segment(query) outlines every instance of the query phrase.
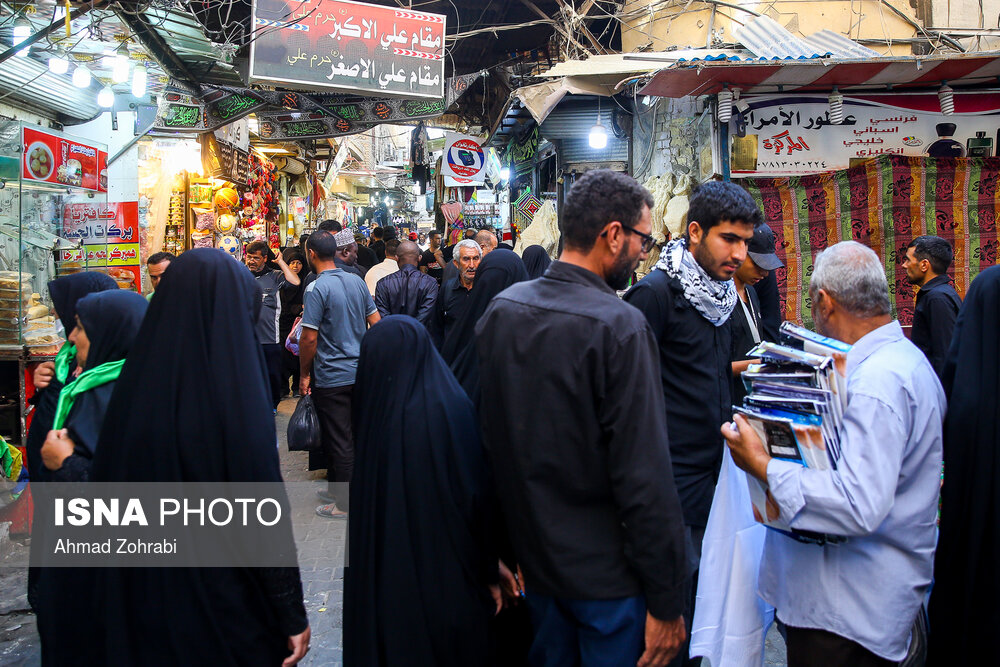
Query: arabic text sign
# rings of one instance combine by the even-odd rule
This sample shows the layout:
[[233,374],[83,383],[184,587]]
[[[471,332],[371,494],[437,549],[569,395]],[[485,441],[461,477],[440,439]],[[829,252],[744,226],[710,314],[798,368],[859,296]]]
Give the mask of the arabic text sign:
[[442,172],[446,177],[450,177],[466,184],[476,183],[480,184],[485,181],[486,169],[486,161],[484,151],[481,145],[482,140],[477,138],[452,132],[448,132],[446,136],[445,150],[442,162]]
[[251,43],[250,78],[251,82],[270,82],[399,96],[439,98],[444,97],[445,16],[395,7],[352,2],[345,0],[306,0],[295,4],[280,0],[255,0],[253,18],[257,38]]
[[63,237],[72,240],[78,240],[87,245],[102,243],[139,243],[138,216],[138,202],[132,202],[88,204],[77,203],[64,206]]
[[988,108],[945,116],[940,114],[936,95],[879,95],[844,98],[844,121],[838,125],[830,124],[827,96],[805,95],[792,97],[786,96],[746,97],[751,109],[744,114],[747,135],[741,138],[732,134],[732,174],[737,175],[788,175],[837,170],[850,167],[853,162],[886,154],[948,156],[954,157],[995,155],[995,145],[988,149],[976,145],[977,132],[985,132],[985,138],[995,141],[1000,123],[1000,95],[985,102]]

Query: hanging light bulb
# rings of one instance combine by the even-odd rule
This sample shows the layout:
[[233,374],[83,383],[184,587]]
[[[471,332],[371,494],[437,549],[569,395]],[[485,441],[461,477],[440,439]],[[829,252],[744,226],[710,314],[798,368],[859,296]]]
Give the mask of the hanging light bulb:
[[500,177],[502,181],[508,181],[510,177],[510,170],[507,166],[500,169]]
[[67,73],[69,68],[69,60],[62,55],[56,54],[57,55],[50,56],[48,60],[48,68],[52,73],[61,75]]
[[[23,19],[19,19],[15,24],[12,31],[13,41],[13,46],[16,46],[27,40],[31,35],[32,28],[30,23]],[[27,56],[30,50],[30,46],[17,51],[16,55],[21,56]]]
[[91,72],[85,66],[77,66],[72,75],[72,81],[75,86],[81,88],[88,88],[91,84],[91,78],[92,80]]
[[123,83],[129,79],[129,71],[130,65],[127,50],[119,50],[114,59],[112,67],[112,81],[115,83]]
[[717,98],[717,118],[720,123],[728,123],[732,117],[733,95],[732,91],[728,89],[728,86],[724,85],[723,90],[718,93]]
[[843,95],[839,93],[838,87],[834,86],[833,90],[829,97],[829,119],[831,124],[836,125],[842,124],[844,116],[843,109]]
[[942,87],[938,90],[938,96],[942,114],[946,115],[950,115],[954,113],[954,92],[952,88],[947,85],[947,83],[943,83]]
[[591,128],[588,139],[590,147],[598,150],[606,148],[608,138],[606,130],[601,123],[600,108],[600,97],[598,97],[598,113],[596,125]]
[[112,89],[108,86],[106,86],[99,91],[97,98],[98,105],[105,108],[113,107],[115,98]]
[[147,71],[144,65],[138,65],[133,69],[133,74],[131,91],[133,96],[137,98],[145,97],[147,86]]

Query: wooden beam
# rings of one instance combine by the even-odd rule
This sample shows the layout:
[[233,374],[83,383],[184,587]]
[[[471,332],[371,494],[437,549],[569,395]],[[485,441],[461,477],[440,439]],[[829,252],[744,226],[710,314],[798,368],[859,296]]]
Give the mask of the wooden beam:
[[573,37],[571,33],[564,28],[559,22],[543,12],[541,9],[530,0],[520,0],[520,2],[529,8],[542,18],[554,21],[554,29],[568,40],[585,51],[589,50],[585,46]]
[[[596,38],[590,31],[586,25],[581,20],[580,24],[580,28],[584,35],[596,50],[598,54],[605,54],[607,53],[606,49],[602,46]],[[557,0],[557,2],[566,12],[572,16],[576,13],[574,8],[566,4],[565,0]]]

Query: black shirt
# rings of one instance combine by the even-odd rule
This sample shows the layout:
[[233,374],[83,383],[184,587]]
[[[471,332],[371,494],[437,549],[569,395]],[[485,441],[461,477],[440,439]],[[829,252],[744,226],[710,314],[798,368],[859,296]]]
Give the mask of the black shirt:
[[439,289],[437,282],[431,277],[422,273],[414,265],[404,264],[400,270],[382,278],[377,282],[374,299],[377,309],[382,317],[394,314],[404,314],[413,317],[426,326],[430,325],[434,312]]
[[541,279],[516,284],[496,296],[476,327],[483,399],[491,408],[482,412],[484,441],[492,461],[500,502],[518,561],[532,590],[545,595],[582,600],[610,599],[643,594],[651,615],[667,621],[683,612],[688,583],[681,509],[674,485],[657,366],[656,340],[640,313],[626,304],[593,272],[562,262],[554,262]]
[[765,340],[777,342],[780,336],[780,325],[784,318],[781,309],[780,297],[776,271],[770,271],[768,276],[759,281],[753,288],[759,301],[763,329],[762,334],[766,332]]
[[[751,358],[746,353],[754,348],[757,344],[743,308],[738,302],[726,325],[730,330],[732,340],[730,362],[744,361]],[[749,301],[748,307],[757,327],[760,340],[774,340],[765,329],[761,311],[761,304],[758,298],[754,287],[747,285],[746,290]],[[746,390],[742,378],[734,375],[732,382],[732,404],[741,405],[746,394]]]
[[361,244],[358,244],[357,264],[367,271],[369,269],[377,263],[375,253],[368,247]]
[[946,275],[939,275],[926,283],[917,293],[911,333],[911,340],[925,355],[940,378],[951,341],[956,320],[962,302],[951,284],[951,279]]
[[675,479],[683,507],[686,525],[702,527],[706,524],[722,459],[723,445],[720,426],[731,419],[731,339],[729,326],[715,326],[701,315],[685,298],[681,284],[662,270],[654,270],[627,292],[624,300],[640,309],[648,320],[659,344],[661,376]]
[[450,328],[461,315],[467,303],[471,289],[465,289],[461,284],[457,275],[453,278],[444,280],[440,288],[435,306],[434,316],[429,329],[436,346],[440,349],[446,334]]
[[419,267],[427,269],[427,275],[433,277],[440,285],[444,272],[444,266],[439,263],[430,248],[422,253],[419,263]]
[[375,255],[378,263],[384,261],[385,257],[385,244],[383,240],[377,240],[369,244],[370,249]]
[[347,263],[338,257],[334,261],[337,268],[344,270],[347,272],[357,275],[363,279],[368,270],[356,264],[352,265]]

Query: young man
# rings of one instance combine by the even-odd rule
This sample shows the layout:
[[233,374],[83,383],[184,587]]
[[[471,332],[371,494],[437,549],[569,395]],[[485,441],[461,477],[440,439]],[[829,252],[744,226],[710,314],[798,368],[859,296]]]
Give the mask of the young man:
[[440,349],[449,330],[463,311],[474,283],[476,272],[482,257],[480,245],[470,239],[466,239],[455,245],[455,259],[453,263],[456,275],[450,279],[445,279],[440,288],[431,329],[432,338]]
[[733,374],[732,405],[742,405],[746,390],[740,374],[759,360],[748,357],[747,352],[763,340],[776,341],[765,326],[761,303],[756,292],[756,286],[774,270],[784,266],[775,253],[775,237],[769,226],[763,223],[756,228],[753,238],[748,245],[747,256],[733,277],[739,301],[728,322],[732,339],[731,361]]
[[383,238],[383,230],[379,225],[372,228],[370,239],[371,239],[369,246],[376,256],[377,263],[385,260],[385,246]]
[[679,500],[673,483],[663,400],[658,376],[656,341],[644,317],[616,297],[651,247],[651,195],[632,178],[606,169],[584,173],[567,195],[563,219],[564,251],[541,279],[517,284],[496,296],[475,328],[483,387],[490,387],[491,402],[503,409],[481,411],[483,431],[512,545],[524,574],[525,591],[536,633],[528,662],[543,667],[569,665],[662,667],[678,650],[685,639],[683,612],[688,586],[683,525]]
[[441,233],[437,231],[432,231],[428,236],[429,245],[420,258],[419,269],[436,280],[439,285],[441,284],[446,262],[440,245],[441,239]]
[[786,629],[788,664],[809,667],[893,667],[905,658],[913,625],[930,584],[937,534],[936,524],[942,455],[942,425],[946,405],[943,390],[926,358],[903,335],[899,323],[891,319],[888,288],[882,264],[871,249],[851,240],[826,248],[816,259],[809,290],[817,332],[853,345],[846,358],[847,406],[840,435],[841,456],[836,469],[817,471],[788,461],[771,459],[751,427],[741,415],[721,428],[737,465],[769,486],[769,495],[792,528],[847,537],[843,544],[808,545],[776,531],[768,530],[759,575],[759,595],[775,608]]
[[364,282],[356,275],[339,268],[336,263],[337,247],[334,236],[328,232],[319,231],[310,236],[308,247],[310,263],[318,270],[318,277],[306,288],[300,340],[300,390],[302,394],[312,393],[321,428],[323,449],[326,456],[328,491],[321,495],[332,503],[316,509],[320,516],[335,518],[346,516],[349,506],[349,489],[354,457],[351,424],[352,393],[362,338],[369,327],[378,322],[380,317]]
[[262,290],[262,305],[256,327],[257,335],[262,347],[266,361],[274,408],[275,410],[283,395],[282,386],[282,358],[281,351],[283,347],[279,332],[279,322],[281,314],[282,295],[287,297],[294,293],[300,284],[300,279],[284,260],[280,253],[276,253],[275,261],[281,270],[269,270],[266,265],[270,250],[265,241],[254,241],[248,245],[245,259],[247,268],[251,271]]
[[396,253],[400,243],[397,239],[391,239],[385,243],[385,259],[371,268],[365,276],[365,281],[373,298],[375,294],[376,285],[381,279],[399,270]]
[[[743,188],[729,182],[707,182],[691,195],[686,235],[667,244],[655,269],[627,293],[624,300],[644,313],[659,344],[659,364],[674,478],[681,501],[689,546],[690,570],[696,582],[702,542],[722,458],[723,444],[716,425],[731,414],[731,335],[726,323],[739,299],[732,278],[747,256],[747,246],[761,217],[753,200]],[[694,590],[685,614],[689,622],[694,610]],[[686,664],[686,646],[677,662]]]
[[911,333],[911,340],[927,357],[938,376],[942,374],[944,363],[951,341],[961,301],[947,274],[953,260],[953,251],[947,241],[937,236],[921,236],[912,240],[908,246],[903,264],[909,283],[918,286]]
[[[419,248],[415,242],[407,241],[399,244],[396,253],[398,270],[378,280],[373,298],[382,318],[394,314],[404,314],[413,317],[426,326],[430,326],[439,289],[436,281],[429,276],[420,272],[417,267],[420,255]],[[397,242],[391,241],[387,246],[387,252],[390,245]]]

